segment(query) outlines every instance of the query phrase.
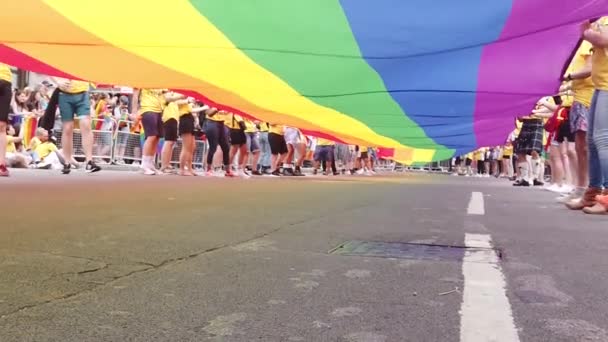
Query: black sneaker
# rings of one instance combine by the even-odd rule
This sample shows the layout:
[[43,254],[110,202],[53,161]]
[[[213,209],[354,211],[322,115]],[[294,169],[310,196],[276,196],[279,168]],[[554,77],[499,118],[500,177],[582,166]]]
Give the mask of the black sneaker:
[[276,177],[280,177],[281,176],[281,172],[278,170],[276,170],[272,172],[271,175],[272,176]]
[[300,167],[298,166],[297,165],[294,172],[294,176],[305,176],[302,172]]
[[286,176],[293,176],[295,175],[293,169],[291,168],[285,168],[283,171],[283,175]]
[[530,183],[528,181],[524,180],[519,180],[521,181],[516,181],[513,185],[513,186],[522,187],[529,187],[530,185]]
[[250,174],[257,176],[262,176],[263,174],[262,172],[255,170],[257,171],[254,171]]
[[544,184],[543,182],[539,181],[536,179],[534,179],[533,184],[535,186],[543,186]]
[[96,172],[101,171],[101,167],[98,166],[95,162],[91,161],[89,161],[86,165],[85,169],[87,173],[92,173]]
[[71,165],[68,163],[63,165],[62,174],[66,174],[64,175],[70,174],[71,170]]

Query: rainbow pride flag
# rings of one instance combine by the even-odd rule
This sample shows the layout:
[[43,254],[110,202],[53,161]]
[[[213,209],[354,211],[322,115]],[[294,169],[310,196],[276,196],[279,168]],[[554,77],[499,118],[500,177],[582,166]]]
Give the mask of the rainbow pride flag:
[[[580,39],[579,23],[608,13],[605,0],[304,0],[300,1],[270,0],[247,1],[239,0],[105,0],[103,8],[120,8],[116,11],[96,11],[98,0],[21,0],[0,2],[0,61],[33,71],[109,84],[121,84],[145,88],[169,88],[187,93],[216,106],[262,120],[301,128],[305,133],[363,146],[380,146],[391,150],[393,159],[406,163],[440,160],[485,146],[502,144],[513,127],[513,117],[529,113],[538,98],[557,92],[561,73]],[[32,21],[45,30],[14,29]]]
[[38,119],[34,117],[27,117],[29,118],[25,118],[23,122],[21,127],[20,134],[23,140],[23,145],[27,147],[30,143],[32,139],[36,136],[36,131],[38,127]]

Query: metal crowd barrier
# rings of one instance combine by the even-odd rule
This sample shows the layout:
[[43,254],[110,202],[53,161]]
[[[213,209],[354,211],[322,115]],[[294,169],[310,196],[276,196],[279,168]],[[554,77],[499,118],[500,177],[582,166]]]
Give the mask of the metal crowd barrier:
[[[109,163],[113,162],[114,131],[116,127],[116,120],[111,118],[107,119],[92,119],[91,121],[93,129],[92,130],[94,142],[93,143],[93,158],[101,162]],[[81,131],[79,127],[75,125],[73,135],[73,158],[85,158],[84,150],[83,148]],[[55,135],[57,142],[57,146],[61,149],[62,131],[57,131]]]
[[[206,141],[196,140],[195,143],[195,147],[193,159],[193,166],[196,168],[203,169],[206,165],[206,153],[208,148]],[[182,147],[182,140],[180,138],[173,147],[171,164],[175,165],[179,165],[179,158],[181,153]]]

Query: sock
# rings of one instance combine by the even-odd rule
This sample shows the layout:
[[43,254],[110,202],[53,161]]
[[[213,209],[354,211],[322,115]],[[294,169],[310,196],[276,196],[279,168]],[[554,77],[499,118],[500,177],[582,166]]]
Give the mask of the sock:
[[533,179],[539,180],[540,181],[541,179],[540,174],[541,176],[540,170],[541,172],[541,163],[537,160],[533,160],[532,163],[532,173]]
[[527,181],[528,179],[529,174],[528,173],[528,165],[529,165],[527,161],[522,162],[518,163],[518,167],[520,171],[520,179],[523,180]]

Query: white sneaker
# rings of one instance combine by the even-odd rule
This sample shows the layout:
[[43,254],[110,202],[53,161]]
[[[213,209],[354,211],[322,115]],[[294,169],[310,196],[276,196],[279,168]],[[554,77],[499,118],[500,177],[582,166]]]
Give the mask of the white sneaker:
[[209,170],[205,172],[205,176],[208,177],[214,177],[215,175],[213,171],[211,170]]
[[373,175],[372,172],[368,171],[367,171],[363,174],[366,176],[372,176]]
[[568,194],[572,193],[573,190],[574,192],[574,188],[569,185],[562,185],[558,190],[557,192],[563,194]]
[[364,170],[362,169],[358,170],[356,173],[359,175],[363,175],[364,174]]
[[243,170],[239,170],[237,173],[238,176],[244,179],[248,179],[252,177]]
[[146,175],[150,176],[154,175],[158,175],[157,174],[156,170],[149,168],[143,168],[143,174]]

